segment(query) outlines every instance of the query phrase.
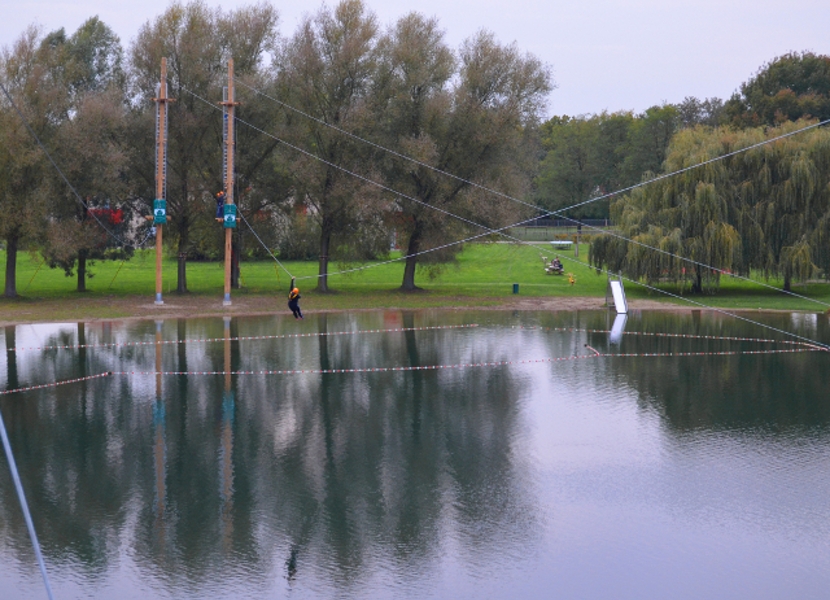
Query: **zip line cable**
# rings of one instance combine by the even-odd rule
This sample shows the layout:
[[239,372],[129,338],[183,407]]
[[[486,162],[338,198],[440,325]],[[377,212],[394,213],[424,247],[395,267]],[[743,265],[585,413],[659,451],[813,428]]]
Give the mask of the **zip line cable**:
[[95,213],[83,199],[57,164],[12,98],[10,94],[0,81],[0,87],[24,125],[28,131],[79,203],[87,212],[110,237],[124,247],[141,248],[149,237],[149,233],[145,238],[140,245],[135,245],[122,239],[108,228],[98,217]]
[[[484,229],[487,231],[474,237],[482,237],[487,235],[498,234],[513,241],[539,249],[540,247],[505,233],[502,231],[516,225],[515,224],[497,229],[492,229],[480,224],[440,208],[418,200],[373,180],[358,174],[287,142],[278,137],[263,130],[239,118],[234,119],[240,123],[247,126],[264,135],[273,139],[302,154],[355,177],[365,182],[380,188],[402,198],[411,200],[415,202],[438,211],[444,214]],[[825,349],[830,350],[830,346],[808,338],[743,317],[725,310],[711,307],[707,305],[638,281],[625,277],[625,280],[647,289],[661,293],[678,300],[714,311],[758,326],[820,346]],[[183,90],[209,105],[214,105],[202,97],[186,88],[182,87]],[[408,257],[373,264],[372,267],[399,261]],[[462,241],[455,241],[442,247],[448,247],[462,243]],[[644,182],[631,187],[640,187],[650,182]],[[601,272],[611,275],[610,271],[601,268]],[[573,259],[565,257],[567,260],[582,263]],[[670,175],[665,175],[653,181],[665,178]],[[523,204],[528,204],[515,198],[513,199]],[[727,156],[706,161],[719,160]],[[769,143],[775,140],[768,140],[762,143]],[[678,172],[691,169],[690,167]],[[438,249],[432,248],[430,252]],[[307,279],[316,277],[303,277]],[[319,274],[316,278],[322,277]]]
[[[466,223],[486,230],[489,234],[498,233],[498,231],[466,218],[403,193],[387,186],[320,157],[267,132],[260,128],[235,116],[235,121],[247,126],[257,132],[267,136],[300,153],[369,184],[399,197],[416,203]],[[221,110],[209,101],[181,85],[181,89],[217,110]],[[501,234],[516,240],[507,234]]]
[[[693,265],[716,271],[720,274],[753,283],[766,288],[830,308],[830,303],[815,299],[787,290],[783,290],[772,285],[702,263],[693,259],[681,256],[618,234],[606,231],[601,228],[581,223],[577,220],[567,216],[564,212],[592,203],[626,193],[636,189],[713,163],[830,123],[829,119],[780,135],[705,161],[617,190],[553,211],[542,211],[542,216],[556,216],[579,224],[648,249],[680,259]],[[360,142],[417,165],[502,198],[539,210],[538,206],[446,171],[361,137],[294,107],[241,81],[234,82],[274,102],[287,109]],[[509,226],[504,229],[520,226],[539,217],[535,217]]]
[[253,234],[263,247],[279,266],[286,272],[289,277],[293,277],[289,270],[279,260],[271,251],[263,241],[252,226],[244,216],[240,210],[239,215],[242,220],[248,228]]
[[[505,233],[503,231],[535,219],[530,219],[497,229],[492,229],[486,226],[441,208],[422,201],[358,174],[315,155],[283,140],[237,117],[235,120],[285,145],[302,154],[325,164],[404,199],[409,200],[471,225],[484,229],[485,233],[469,238],[417,253],[419,255],[460,244],[470,240],[488,235],[497,234],[519,243],[531,246],[538,250],[540,247]],[[697,168],[741,153],[808,130],[830,123],[829,119],[749,146],[670,173],[664,174],[655,178],[567,207],[561,210],[569,210],[641,187]],[[29,124],[20,110],[14,102],[6,88],[0,82],[0,87],[18,114],[27,129],[36,141],[53,166],[73,193],[78,201],[89,211],[89,208],[58,166]],[[656,291],[686,302],[690,303],[763,326],[767,326],[723,310],[710,307],[706,305],[625,277],[626,280],[651,290]],[[530,207],[537,208],[529,203],[437,169],[414,159],[408,159],[431,169],[504,198]],[[94,213],[90,213],[96,221],[112,238],[126,246],[129,245],[108,229]],[[247,220],[243,218],[245,223],[278,264],[290,275],[288,271],[270,251]],[[726,274],[723,270],[696,262],[681,256],[661,251],[670,255],[703,267]],[[182,86],[183,90],[212,107],[216,108],[213,104],[199,95]],[[368,143],[404,158],[405,156],[368,141],[362,140]],[[622,236],[616,236],[654,250],[661,250],[629,239]],[[548,211],[546,215],[558,215],[570,220],[567,216],[561,215],[561,211]],[[400,261],[415,255],[408,255],[398,259],[394,259],[381,264]],[[356,269],[352,269],[344,272],[349,272],[371,268],[367,266]],[[812,299],[795,294],[792,295],[808,300]],[[738,276],[738,277],[763,285],[759,282]],[[795,336],[781,330],[776,330],[780,332]],[[346,132],[331,125],[338,131]],[[813,300],[823,305],[828,305],[822,302]],[[606,269],[601,271],[611,274]],[[302,277],[305,279],[314,277]]]
[[0,415],[0,435],[13,481],[23,514],[26,525],[42,577],[48,598],[52,600],[54,599],[44,560],[25,495],[3,419],[1,412]]

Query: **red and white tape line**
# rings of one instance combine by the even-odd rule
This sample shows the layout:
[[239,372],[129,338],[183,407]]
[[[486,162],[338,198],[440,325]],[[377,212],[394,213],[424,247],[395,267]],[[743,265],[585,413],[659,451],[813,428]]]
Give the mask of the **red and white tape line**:
[[667,358],[774,354],[822,351],[814,347],[769,350],[705,352],[630,353],[615,354],[611,353],[600,353],[594,348],[587,346],[594,354],[547,358],[438,365],[375,367],[340,369],[303,369],[235,371],[112,371],[90,376],[11,390],[0,391],[0,395],[5,395],[53,387],[111,376],[180,376],[261,375],[343,374],[390,372],[432,371],[534,364],[547,364],[585,359],[614,358],[653,358],[660,357]]
[[[804,341],[784,340],[779,340],[759,338],[689,334],[653,332],[625,331],[622,335],[633,336],[643,336],[673,338],[700,340],[725,341],[732,341],[773,344],[781,344],[801,346],[812,348],[818,351],[825,351],[825,348]],[[580,328],[538,327],[534,327],[514,326],[513,329],[543,331],[608,334],[613,332],[607,330]]]
[[241,341],[296,338],[355,335],[364,334],[393,333],[401,332],[443,330],[478,327],[477,323],[457,325],[400,328],[310,333],[286,334],[212,338],[197,339],[126,342],[95,344],[63,345],[49,345],[45,346],[9,348],[8,351],[20,352],[25,351],[59,350],[78,349],[128,347],[195,343],[208,343],[230,341]]
[[106,377],[113,375],[112,371],[99,374],[67,380],[64,380],[51,383],[7,390],[0,391],[0,395],[8,395],[8,394],[25,392],[34,390],[48,388],[90,380]]

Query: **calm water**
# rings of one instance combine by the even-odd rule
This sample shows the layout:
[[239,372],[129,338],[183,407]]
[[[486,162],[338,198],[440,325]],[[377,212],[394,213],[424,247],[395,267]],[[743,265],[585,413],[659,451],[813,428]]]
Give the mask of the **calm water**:
[[[337,369],[513,361],[509,365],[448,370],[279,375],[119,375],[0,397],[0,402],[57,598],[468,598],[701,599],[827,598],[830,582],[830,353],[595,358],[532,363],[538,359],[598,353],[721,352],[768,349],[773,346],[740,341],[623,336],[617,344],[605,333],[554,331],[555,326],[609,330],[613,319],[603,312],[561,313],[452,312],[310,315],[303,323],[281,317],[17,326],[2,331],[5,347],[147,342],[143,345],[11,351],[0,359],[0,385],[16,388],[113,371],[215,371],[271,369]],[[46,597],[4,456],[0,458],[0,599]],[[780,338],[779,334],[717,315],[631,314],[625,330]],[[830,343],[830,319],[814,315],[766,315],[765,323]],[[325,332],[473,324],[472,328],[319,336]],[[299,333],[309,337],[205,342],[211,338]],[[182,344],[155,344],[157,340],[188,340]]]

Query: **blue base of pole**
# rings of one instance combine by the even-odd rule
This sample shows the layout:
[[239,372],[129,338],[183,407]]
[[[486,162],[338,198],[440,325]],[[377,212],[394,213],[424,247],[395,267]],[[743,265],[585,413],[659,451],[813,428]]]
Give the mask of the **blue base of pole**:
[[162,299],[162,295],[161,293],[157,293],[156,295],[155,302],[156,305],[163,305],[164,303]]
[[229,293],[224,295],[223,306],[232,306],[231,297]]

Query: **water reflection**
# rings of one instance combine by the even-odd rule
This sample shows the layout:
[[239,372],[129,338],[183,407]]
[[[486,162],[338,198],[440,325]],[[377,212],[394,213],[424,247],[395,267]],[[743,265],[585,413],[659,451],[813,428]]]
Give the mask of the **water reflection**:
[[[759,347],[749,342],[632,336],[635,331],[666,331],[720,337],[727,324],[711,315],[631,314],[620,328],[607,313],[390,313],[352,316],[319,314],[299,325],[280,319],[224,319],[60,325],[49,330],[5,327],[7,388],[105,372],[146,372],[150,375],[123,375],[0,398],[44,551],[64,586],[76,585],[83,596],[130,595],[148,596],[251,595],[293,588],[315,598],[346,594],[446,596],[454,587],[433,577],[456,572],[469,592],[505,576],[493,572],[531,564],[534,556],[559,556],[546,531],[568,528],[560,514],[573,509],[549,506],[572,474],[548,481],[548,468],[573,450],[560,446],[550,460],[538,448],[563,437],[561,427],[583,440],[598,435],[590,417],[567,421],[568,411],[623,411],[628,404],[654,416],[663,433],[682,446],[694,432],[810,433],[810,443],[826,446],[830,421],[826,354],[712,356],[650,360],[618,358],[533,366],[292,376],[230,375],[239,371],[433,365],[532,359],[583,354],[585,343],[603,352],[717,351]],[[25,565],[30,559],[25,530],[3,461],[0,470],[0,546],[0,582],[20,577],[8,556]],[[829,340],[827,319],[802,320],[803,333]],[[662,460],[642,438],[632,437],[631,455]],[[387,334],[325,335],[336,332],[381,329],[390,325],[408,330]],[[416,331],[416,327],[479,322],[480,328]],[[36,345],[91,346],[14,352],[8,348]],[[759,335],[756,330],[731,323],[729,336]],[[255,340],[245,336],[301,333],[320,335]],[[526,579],[544,588],[545,575],[531,570]],[[535,418],[553,405],[559,412]]]

